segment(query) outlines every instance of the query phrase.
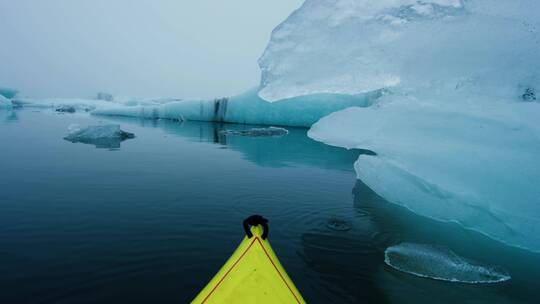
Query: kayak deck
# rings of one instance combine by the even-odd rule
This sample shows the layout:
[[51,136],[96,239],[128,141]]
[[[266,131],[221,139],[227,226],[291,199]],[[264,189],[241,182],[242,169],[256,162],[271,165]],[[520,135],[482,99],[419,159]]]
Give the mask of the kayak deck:
[[258,225],[250,228],[253,235],[250,239],[247,235],[232,255],[210,282],[191,303],[305,303],[301,295],[285,271],[271,247],[267,239],[262,239],[263,231],[262,226]]

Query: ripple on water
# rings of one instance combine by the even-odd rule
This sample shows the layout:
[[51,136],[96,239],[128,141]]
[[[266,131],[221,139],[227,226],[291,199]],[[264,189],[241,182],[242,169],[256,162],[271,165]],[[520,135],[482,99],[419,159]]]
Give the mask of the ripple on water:
[[347,231],[351,229],[352,229],[352,224],[348,221],[344,219],[333,217],[328,220],[326,224],[327,228],[328,228],[335,231]]
[[402,243],[398,245],[389,247],[385,250],[385,263],[390,266],[400,271],[422,277],[445,281],[467,283],[494,283],[506,281],[511,278],[507,272],[499,267],[495,266],[484,265],[464,258],[458,255],[446,247],[424,244],[406,243]]

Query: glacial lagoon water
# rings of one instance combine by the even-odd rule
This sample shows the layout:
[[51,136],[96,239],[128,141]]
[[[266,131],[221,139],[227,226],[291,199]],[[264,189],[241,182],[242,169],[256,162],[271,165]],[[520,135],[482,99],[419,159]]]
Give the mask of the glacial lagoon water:
[[[308,303],[536,303],[540,276],[540,255],[506,246],[450,223],[441,223],[418,216],[405,209],[386,202],[354,177],[353,163],[363,151],[348,150],[332,147],[313,141],[306,136],[307,129],[288,128],[289,134],[279,137],[228,136],[226,130],[244,130],[254,126],[90,116],[86,113],[58,114],[52,110],[0,110],[0,303],[188,303],[218,270],[242,238],[241,220],[252,214],[262,214],[270,220],[270,240],[280,259]],[[384,263],[385,249],[403,242],[443,246],[462,256],[485,264],[501,266],[511,276],[510,280],[495,284],[466,284],[433,280],[399,272]],[[126,131],[134,133],[136,137],[122,142],[119,147],[99,148],[85,143],[72,143],[64,139],[71,124],[87,125],[118,124]]]

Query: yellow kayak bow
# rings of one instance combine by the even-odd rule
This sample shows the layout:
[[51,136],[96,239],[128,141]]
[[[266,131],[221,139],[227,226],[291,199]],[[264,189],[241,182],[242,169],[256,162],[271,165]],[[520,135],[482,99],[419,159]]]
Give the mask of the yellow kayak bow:
[[271,303],[275,304],[282,303],[306,303],[282,266],[267,240],[268,230],[267,220],[261,216],[255,215],[244,220],[244,228],[246,232],[246,236],[232,255],[204,289],[198,295],[192,302],[197,304],[202,303],[208,304],[213,303]]

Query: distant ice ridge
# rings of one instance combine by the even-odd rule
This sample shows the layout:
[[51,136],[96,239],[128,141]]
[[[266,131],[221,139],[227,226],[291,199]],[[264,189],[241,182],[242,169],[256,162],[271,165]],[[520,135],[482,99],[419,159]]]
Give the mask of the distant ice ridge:
[[387,248],[385,252],[385,263],[397,270],[422,277],[445,281],[465,283],[494,283],[506,281],[511,279],[510,275],[500,268],[486,265],[482,265],[464,258],[458,255],[449,249],[444,247],[431,245],[408,243],[403,243],[398,245]]
[[158,98],[154,99],[150,98],[115,97],[114,97],[114,100],[96,99],[70,98],[14,98],[13,103],[18,106],[40,108],[52,108],[57,109],[68,108],[72,108],[78,111],[84,111],[89,112],[99,108],[105,108],[119,106],[138,106],[159,105],[166,102],[175,101],[179,99],[163,98]]
[[418,214],[443,221],[451,221],[510,245],[540,252],[540,219],[538,203],[540,192],[540,104],[538,96],[540,89],[540,10],[535,0],[502,0],[434,1],[388,0],[383,1],[307,0],[304,5],[274,30],[271,41],[260,61],[262,76],[260,96],[277,104],[284,98],[299,98],[306,94],[332,93],[353,94],[378,91],[383,95],[364,107],[354,107],[333,113],[314,124],[309,132],[310,137],[335,146],[373,150],[377,155],[361,155],[355,165],[358,177],[377,193],[389,201],[406,207]]
[[235,123],[308,127],[321,118],[333,112],[353,106],[363,107],[370,105],[372,101],[381,95],[380,90],[368,94],[354,95],[324,94],[318,94],[283,100],[278,103],[268,103],[257,95],[258,89],[253,89],[233,97],[208,100],[185,100],[160,104],[129,106],[109,104],[105,107],[98,107],[91,113],[98,115],[107,115],[141,117],[155,119],[159,118],[177,120],[213,121]]

